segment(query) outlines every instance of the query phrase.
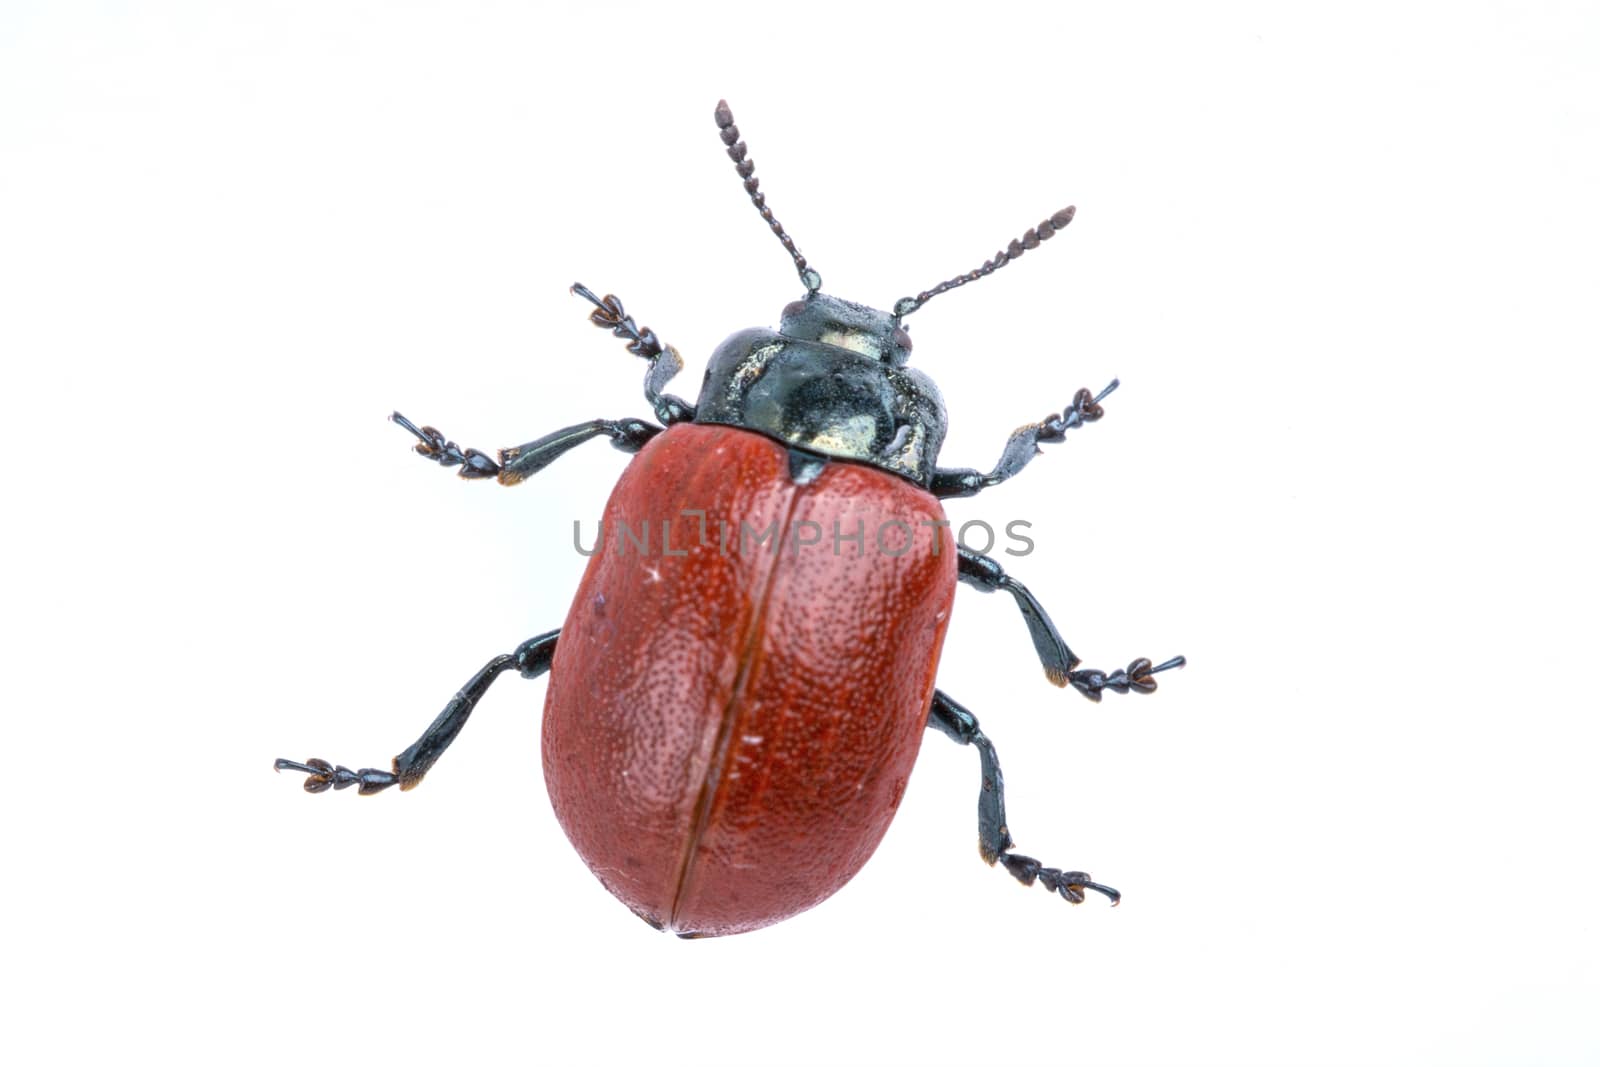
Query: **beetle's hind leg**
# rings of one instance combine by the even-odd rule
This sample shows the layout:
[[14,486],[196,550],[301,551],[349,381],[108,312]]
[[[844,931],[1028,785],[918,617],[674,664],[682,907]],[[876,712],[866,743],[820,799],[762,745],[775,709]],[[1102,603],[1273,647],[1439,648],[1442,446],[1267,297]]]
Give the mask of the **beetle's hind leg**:
[[930,712],[929,725],[962,744],[976,747],[980,759],[982,782],[978,806],[980,855],[991,865],[998,862],[1025,886],[1036,882],[1073,903],[1082,903],[1085,890],[1092,890],[1108,897],[1114,905],[1120,901],[1120,893],[1113,888],[1094,882],[1087,873],[1046,867],[1037,860],[1011,851],[1013,844],[1006,822],[1003,778],[994,748],[973,714],[941,691],[935,690]]
[[484,665],[451,699],[435,720],[414,743],[392,761],[392,770],[386,771],[370,768],[355,770],[314,758],[302,763],[285,759],[275,760],[275,770],[293,770],[306,773],[305,791],[315,793],[357,785],[359,794],[374,794],[398,783],[403,791],[414,787],[455,739],[478,703],[495,680],[507,670],[515,670],[529,680],[544,675],[550,668],[559,634],[559,629],[525,641],[513,653],[497,656]]
[[1027,587],[1007,574],[999,561],[961,547],[959,551],[958,575],[961,582],[985,592],[1006,591],[1012,596],[1027,625],[1030,637],[1050,682],[1058,687],[1070,684],[1086,698],[1098,702],[1103,691],[1150,693],[1158,687],[1153,674],[1186,665],[1185,657],[1176,656],[1156,666],[1147,658],[1136,658],[1127,668],[1110,672],[1092,668],[1076,669],[1081,661],[1064,642],[1047,612]]

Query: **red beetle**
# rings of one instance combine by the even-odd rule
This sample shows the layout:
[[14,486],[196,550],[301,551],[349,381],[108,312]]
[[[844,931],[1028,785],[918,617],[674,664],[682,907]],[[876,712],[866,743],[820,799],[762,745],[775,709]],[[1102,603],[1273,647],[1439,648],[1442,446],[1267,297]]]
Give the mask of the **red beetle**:
[[1042,222],[978,269],[896,304],[891,314],[829,296],[766,204],[725,101],[714,117],[752,200],[791,255],[808,294],[784,309],[779,328],[736,332],[714,352],[696,405],[660,391],[682,366],[677,351],[634,323],[616,298],[573,289],[596,306],[590,317],[650,362],[644,389],[659,422],[595,419],[490,457],[394,415],[420,442],[415,451],[466,476],[516,484],[584,441],[603,436],[634,457],[611,495],[594,553],[564,625],[486,663],[389,771],[278,759],[275,767],[306,772],[306,790],[413,788],[457,734],[496,676],[513,669],[529,679],[550,673],[543,731],[543,763],[552,805],[569,838],[605,886],[649,924],[690,937],[737,933],[774,923],[821,902],[850,880],[877,847],[901,799],[926,726],[978,748],[983,778],[979,801],[980,853],[1028,885],[1037,881],[1076,904],[1090,888],[1117,901],[1117,891],[1011,851],[1000,771],[992,745],[972,714],[934,686],[957,580],[1014,597],[1049,680],[1098,701],[1103,690],[1152,692],[1155,674],[1184,662],[1141,659],[1114,673],[1082,668],[1032,594],[993,559],[957,545],[938,499],[972,495],[1021,471],[1043,444],[1101,416],[1100,395],[1081,389],[1068,409],[1013,433],[992,472],[936,466],[947,425],[943,400],[930,378],[906,366],[912,346],[902,320],[933,296],[992,272],[1069,224],[1071,207]]

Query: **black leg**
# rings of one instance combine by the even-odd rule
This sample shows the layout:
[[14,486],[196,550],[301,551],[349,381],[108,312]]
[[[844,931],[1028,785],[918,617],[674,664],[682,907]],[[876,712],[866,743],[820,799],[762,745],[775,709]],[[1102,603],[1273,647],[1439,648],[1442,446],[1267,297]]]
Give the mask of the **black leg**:
[[459,476],[466,479],[495,478],[503,485],[515,485],[541,470],[573,448],[596,437],[608,437],[616,448],[627,453],[638,452],[662,428],[638,419],[596,420],[565,428],[523,445],[498,451],[498,463],[482,452],[471,448],[463,450],[432,426],[418,427],[396,411],[389,417],[419,439],[413,450],[445,467],[460,466]]
[[498,676],[508,670],[516,670],[525,678],[538,678],[549,671],[560,631],[552,631],[526,641],[512,653],[498,656],[486,663],[451,700],[418,740],[393,759],[391,772],[368,768],[355,771],[315,758],[302,763],[284,759],[275,760],[275,770],[294,770],[309,774],[303,786],[307,792],[315,793],[357,785],[361,795],[375,793],[398,783],[403,791],[414,787],[455,739],[478,703]]
[[959,551],[958,572],[961,581],[984,592],[1003,590],[1011,594],[1024,618],[1033,644],[1050,682],[1058,687],[1070,684],[1087,698],[1099,702],[1103,690],[1151,692],[1158,688],[1152,674],[1184,666],[1186,661],[1181,655],[1156,666],[1147,659],[1136,659],[1126,669],[1108,673],[1097,669],[1074,670],[1081,661],[1066,644],[1041,604],[1024,585],[1007,575],[999,562],[989,557],[961,547]]
[[1067,430],[1098,420],[1104,413],[1099,403],[1118,386],[1119,382],[1114,380],[1097,395],[1092,395],[1088,389],[1080,389],[1071,404],[1059,415],[1052,413],[1041,422],[1024,426],[1013,432],[1006,444],[1001,459],[993,470],[986,474],[973,469],[937,469],[930,489],[936,497],[967,497],[1003,482],[1021,471],[1039,453],[1038,444],[1063,441]]
[[1120,693],[1132,692],[1147,693],[1155,691],[1157,684],[1152,676],[1157,673],[1186,666],[1186,658],[1180,655],[1153,666],[1151,660],[1142,657],[1134,660],[1125,668],[1108,673],[1097,669],[1083,669],[1070,672],[1069,680],[1075,689],[1090,700],[1099,703],[1103,689],[1108,689]]
[[694,419],[694,406],[678,397],[660,392],[683,367],[682,358],[672,345],[663,345],[650,328],[646,327],[641,330],[625,312],[620,299],[610,293],[601,299],[580,283],[575,283],[570,290],[596,306],[589,316],[592,323],[628,340],[627,351],[648,361],[644,392],[657,418],[665,425]]
[[991,865],[998,861],[1024,885],[1032,885],[1035,881],[1073,903],[1082,903],[1085,888],[1105,895],[1115,904],[1121,899],[1118,891],[1093,881],[1087,873],[1046,867],[1033,858],[1012,852],[1013,842],[1006,823],[1003,778],[993,746],[970,711],[936,689],[930,711],[929,725],[958,742],[976,747],[980,758],[982,784],[979,800],[979,847],[982,858]]
[[1011,594],[1027,625],[1030,637],[1051,684],[1062,686],[1066,684],[1072,670],[1080,661],[1062,639],[1044,608],[1026,587],[1006,574],[999,562],[988,556],[960,547],[958,566],[959,581],[985,592],[1003,590]]

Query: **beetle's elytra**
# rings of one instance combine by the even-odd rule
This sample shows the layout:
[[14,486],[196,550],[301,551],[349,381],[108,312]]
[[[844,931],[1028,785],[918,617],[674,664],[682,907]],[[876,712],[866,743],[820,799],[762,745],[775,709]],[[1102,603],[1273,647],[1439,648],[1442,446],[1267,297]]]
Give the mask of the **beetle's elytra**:
[[278,759],[276,767],[304,772],[309,793],[356,786],[361,794],[415,786],[457,735],[493,680],[510,669],[529,679],[549,673],[542,742],[546,783],[558,819],[581,856],[609,890],[649,924],[690,937],[746,932],[787,918],[831,896],[862,867],[888,829],[927,726],[976,749],[980,760],[979,843],[982,857],[1077,904],[1087,888],[1118,901],[1116,890],[1012,851],[997,754],[971,713],[936,687],[935,676],[957,583],[1012,595],[1049,681],[1099,701],[1103,690],[1151,692],[1156,674],[1185,662],[1138,659],[1117,672],[1082,669],[1038,600],[993,559],[956,544],[939,498],[973,495],[1016,474],[1048,443],[1097,418],[1114,381],[1097,395],[1084,388],[1064,411],[1014,431],[991,472],[937,465],[947,425],[943,400],[930,378],[907,365],[912,344],[903,319],[934,296],[993,272],[1070,224],[1073,208],[1058,211],[975,270],[879,311],[822,293],[822,282],[768,207],[727,104],[719,101],[715,123],[751,199],[791,256],[806,293],[783,310],[778,328],[733,333],[713,354],[696,404],[662,391],[683,364],[676,351],[626,314],[619,299],[572,287],[595,307],[589,316],[649,363],[644,389],[657,423],[631,418],[586,421],[491,457],[393,414],[419,441],[414,450],[465,477],[516,485],[584,441],[603,436],[633,458],[610,496],[600,529],[624,534],[593,554],[564,624],[484,664],[389,771]]

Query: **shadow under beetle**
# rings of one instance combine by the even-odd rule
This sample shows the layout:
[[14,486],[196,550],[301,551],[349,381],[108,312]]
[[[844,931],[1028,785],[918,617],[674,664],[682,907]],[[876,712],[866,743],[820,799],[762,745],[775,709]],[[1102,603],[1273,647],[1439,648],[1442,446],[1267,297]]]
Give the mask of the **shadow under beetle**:
[[792,258],[807,294],[783,309],[779,328],[735,332],[714,352],[696,404],[662,391],[683,364],[677,352],[627,315],[619,299],[572,287],[595,307],[589,316],[648,362],[644,392],[660,425],[634,418],[583,422],[490,457],[394,413],[393,420],[420,439],[414,451],[467,477],[515,485],[587,440],[603,437],[633,458],[610,496],[601,527],[644,532],[644,538],[593,554],[564,625],[484,664],[388,771],[278,760],[276,768],[306,772],[305,790],[412,788],[451,744],[493,681],[508,670],[530,679],[550,674],[541,741],[546,782],[557,817],[583,859],[610,891],[650,925],[692,937],[736,933],[778,922],[826,899],[854,875],[877,847],[902,796],[925,726],[977,750],[980,762],[979,845],[983,859],[1078,904],[1091,889],[1117,902],[1118,891],[1012,851],[997,754],[973,715],[934,684],[957,581],[1014,598],[1048,679],[1098,702],[1104,690],[1153,692],[1156,674],[1185,662],[1137,659],[1120,671],[1083,670],[1037,599],[993,559],[955,544],[939,498],[970,496],[1016,475],[1045,444],[1100,418],[1106,394],[1080,390],[1066,410],[1013,432],[991,472],[938,466],[947,421],[942,397],[929,377],[906,366],[912,345],[903,320],[933,296],[990,274],[1070,224],[1074,208],[1056,212],[978,268],[880,311],[831,296],[769,208],[726,102],[718,102],[715,123],[751,199]]

